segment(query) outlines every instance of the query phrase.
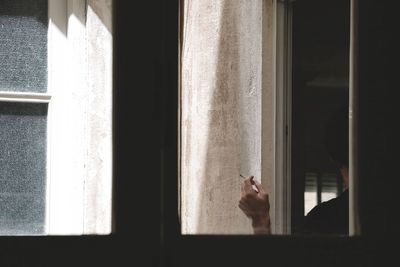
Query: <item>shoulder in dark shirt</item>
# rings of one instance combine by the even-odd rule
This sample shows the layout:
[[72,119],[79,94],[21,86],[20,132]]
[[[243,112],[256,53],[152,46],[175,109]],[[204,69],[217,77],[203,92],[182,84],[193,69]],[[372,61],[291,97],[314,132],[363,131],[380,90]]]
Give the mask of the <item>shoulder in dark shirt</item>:
[[346,190],[337,197],[328,201],[321,203],[315,207],[309,212],[305,218],[304,224],[301,233],[306,234],[331,234],[348,235],[348,207],[349,203],[348,199],[348,190]]

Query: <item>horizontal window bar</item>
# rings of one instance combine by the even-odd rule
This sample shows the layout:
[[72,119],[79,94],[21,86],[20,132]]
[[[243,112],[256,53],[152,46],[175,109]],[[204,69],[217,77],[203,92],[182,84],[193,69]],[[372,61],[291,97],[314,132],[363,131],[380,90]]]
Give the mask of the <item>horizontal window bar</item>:
[[3,91],[0,91],[0,102],[14,102],[35,103],[49,103],[51,99],[51,95],[47,94],[39,93],[27,93]]

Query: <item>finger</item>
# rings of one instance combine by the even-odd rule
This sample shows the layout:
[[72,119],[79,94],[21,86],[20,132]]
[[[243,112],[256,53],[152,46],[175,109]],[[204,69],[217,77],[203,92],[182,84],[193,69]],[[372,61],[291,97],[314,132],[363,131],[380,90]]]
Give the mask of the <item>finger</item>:
[[242,182],[241,185],[241,198],[243,198],[246,194],[244,187],[244,182]]
[[252,188],[252,184],[251,180],[255,177],[252,176],[248,178],[246,178],[243,182],[243,189],[245,193],[245,194],[250,193],[252,193],[253,189]]
[[249,177],[249,180],[251,184],[251,187],[252,191],[256,191],[254,192],[259,193],[259,191],[257,187],[256,188],[255,183],[254,176],[250,176],[252,177]]
[[245,202],[242,200],[241,201],[240,199],[239,204],[247,208],[248,209],[249,209],[249,205]]
[[266,192],[263,187],[261,183],[260,183],[256,180],[254,180],[254,184],[256,188],[257,188],[259,192],[263,193],[267,193]]
[[249,185],[244,182],[242,182],[241,185],[241,198],[246,198],[244,197],[251,195],[249,194],[253,194],[258,191],[256,191],[251,187],[254,185]]
[[251,176],[250,179],[250,181],[252,185],[252,189],[257,193],[259,193],[259,191],[255,184],[254,176]]
[[257,188],[255,184],[252,184],[252,188],[254,192],[259,193],[259,189]]

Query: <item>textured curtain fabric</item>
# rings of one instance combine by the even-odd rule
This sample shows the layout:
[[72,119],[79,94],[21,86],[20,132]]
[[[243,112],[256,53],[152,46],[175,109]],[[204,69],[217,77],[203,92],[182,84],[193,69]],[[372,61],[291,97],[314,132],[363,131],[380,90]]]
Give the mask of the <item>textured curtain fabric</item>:
[[261,181],[261,139],[262,35],[262,16],[263,2],[259,0],[250,1],[244,0],[207,0],[197,1],[185,0],[183,11],[182,61],[181,122],[182,137],[181,150],[181,217],[183,234],[252,234],[251,223],[237,206],[240,195],[240,173],[246,176],[254,175],[257,180]]

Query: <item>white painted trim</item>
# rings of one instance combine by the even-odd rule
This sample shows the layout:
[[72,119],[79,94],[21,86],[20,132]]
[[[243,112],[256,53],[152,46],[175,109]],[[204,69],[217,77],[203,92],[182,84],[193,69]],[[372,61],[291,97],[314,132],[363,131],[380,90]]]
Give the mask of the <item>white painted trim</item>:
[[[65,53],[64,53],[66,41],[66,33],[67,27],[66,0],[61,0],[57,1],[48,1],[48,15],[49,19],[48,32],[48,94],[54,92],[57,87],[57,80],[60,85],[66,84],[63,80],[65,69],[64,70]],[[55,120],[53,112],[52,104],[50,101],[48,108],[47,135],[47,168],[46,191],[46,220],[45,230],[46,234],[50,233],[51,224],[50,215],[51,202],[52,172],[52,139],[53,121]]]
[[112,46],[111,17],[111,0],[105,0],[90,1],[84,0],[63,0],[61,1],[49,1],[50,26],[49,31],[49,92],[52,96],[49,106],[48,132],[49,152],[48,200],[47,217],[47,234],[53,235],[111,234],[112,214]]
[[[65,84],[66,82],[65,74],[67,70],[65,62],[66,62],[66,53],[65,53],[67,45],[67,0],[61,0],[57,1],[48,1],[48,15],[49,19],[48,38],[48,93],[53,94],[58,90],[66,90]],[[53,185],[53,181],[52,177],[56,176],[54,161],[54,145],[58,141],[53,137],[55,136],[54,131],[57,119],[57,117],[54,113],[53,102],[50,102],[48,107],[47,140],[47,175],[46,198],[46,234],[52,234],[52,205],[53,196],[52,191]]]
[[49,103],[51,99],[51,95],[47,94],[37,93],[30,93],[12,92],[0,91],[0,102],[15,102],[36,103]]
[[[86,80],[87,76],[86,71],[87,67],[86,54],[86,31],[84,20],[86,5],[86,0],[68,0],[59,5],[56,16],[49,16],[58,20],[52,24],[53,35],[49,36],[49,65],[50,75],[49,89],[52,95],[52,100],[49,110],[49,142],[50,164],[48,212],[49,219],[48,234],[53,235],[80,235],[84,233],[84,185],[87,161],[86,156],[87,152],[86,131],[86,105],[89,92]],[[57,4],[53,3],[49,10],[56,9]],[[48,1],[52,3],[57,1]]]
[[182,161],[181,163],[182,157],[182,150],[181,152],[182,144],[182,129],[181,125],[182,121],[182,102],[181,104],[182,96],[182,42],[184,37],[183,34],[183,30],[184,10],[182,9],[185,5],[183,0],[179,0],[178,23],[178,59],[177,57],[178,65],[177,63],[178,69],[178,110],[177,114],[178,128],[177,133],[178,137],[177,148],[178,153],[177,157],[178,161],[177,168],[177,186],[178,186],[177,190],[178,194],[177,199],[178,200],[177,207],[178,216],[179,224],[181,225],[182,218],[181,217],[181,202],[182,194],[181,190],[182,190],[181,182],[182,178],[181,175]]
[[292,38],[293,24],[292,20],[293,16],[293,4],[294,0],[290,0],[287,7],[286,21],[287,25],[286,32],[286,51],[287,53],[285,61],[286,63],[286,78],[285,103],[286,111],[285,116],[286,132],[285,155],[286,161],[284,166],[285,172],[285,176],[284,174],[286,192],[285,201],[286,201],[285,220],[285,234],[290,234],[291,232],[291,190],[292,168],[291,164],[292,152],[292,107],[291,102],[292,104]]
[[291,36],[292,34],[292,9],[291,2],[285,1],[277,1],[275,13],[276,14],[275,23],[275,45],[274,50],[276,67],[275,68],[275,101],[274,105],[275,115],[275,171],[274,180],[274,214],[275,218],[274,227],[274,234],[290,234],[291,230],[291,104],[291,82],[292,84],[291,70],[292,54],[291,56],[292,44]]
[[275,195],[276,192],[275,187],[275,125],[275,84],[276,80],[275,73],[276,66],[275,61],[275,49],[276,4],[276,0],[268,0],[262,2],[262,21],[261,28],[262,40],[261,50],[262,57],[261,66],[261,95],[262,95],[260,119],[261,119],[261,171],[262,183],[266,188],[269,193],[271,225],[271,232],[276,233],[276,218],[275,214],[276,210]]
[[86,156],[87,163],[85,179],[84,202],[84,234],[110,234],[112,231],[112,174],[113,170],[112,161],[112,48],[112,0],[87,0],[87,7],[86,32],[86,50],[87,61],[86,68],[88,84],[88,89],[86,119],[86,140],[87,152]]
[[358,149],[357,144],[357,138],[358,134],[357,130],[357,110],[358,106],[357,97],[358,93],[357,74],[357,46],[358,34],[357,15],[358,17],[357,8],[357,0],[351,0],[350,13],[351,11],[350,20],[350,54],[349,71],[350,69],[349,78],[349,155],[349,236],[361,235],[361,228],[359,220],[358,199],[358,157],[357,153]]
[[286,227],[285,231],[286,235],[291,233],[291,190],[292,168],[291,164],[292,152],[292,107],[291,102],[292,104],[292,25],[292,5],[293,1],[291,1],[288,8],[289,8],[287,16],[287,39],[286,76],[286,81],[285,100],[286,112],[285,116],[286,132],[285,154],[286,161],[284,166],[285,172],[284,178],[285,180],[286,193],[285,200],[286,200],[285,223]]
[[[45,235],[62,235],[111,234],[112,212],[112,49],[111,0],[48,0],[48,7],[48,89],[46,93],[32,93],[0,91],[0,101],[48,104],[47,139]],[[97,12],[88,12],[91,3]],[[87,26],[87,14],[89,14],[89,26]]]

